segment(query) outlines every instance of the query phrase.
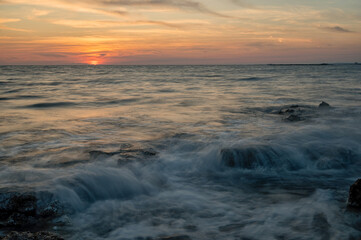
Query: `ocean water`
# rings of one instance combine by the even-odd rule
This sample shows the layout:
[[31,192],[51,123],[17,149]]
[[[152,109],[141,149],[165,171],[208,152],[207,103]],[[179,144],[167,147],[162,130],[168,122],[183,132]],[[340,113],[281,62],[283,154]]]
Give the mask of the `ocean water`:
[[[346,208],[349,187],[361,174],[361,65],[272,65],[230,66],[0,66],[0,193],[13,192],[34,192],[39,205],[51,201],[63,206],[61,213],[46,226],[46,230],[57,233],[67,239],[155,239],[168,236],[186,235],[191,239],[361,239],[361,215]],[[329,103],[332,108],[317,108],[321,101]],[[286,120],[295,110],[298,118]],[[5,234],[8,230],[0,227],[0,233]]]

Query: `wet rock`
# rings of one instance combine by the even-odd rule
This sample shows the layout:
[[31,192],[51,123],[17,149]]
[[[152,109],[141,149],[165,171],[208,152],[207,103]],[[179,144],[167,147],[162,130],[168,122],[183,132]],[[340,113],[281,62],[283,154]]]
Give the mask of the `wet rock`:
[[31,215],[35,214],[36,210],[36,198],[34,195],[26,193],[25,194],[13,193],[4,193],[0,194],[0,213],[1,211],[0,217],[6,217],[12,214],[13,213],[19,213],[27,215]]
[[13,212],[16,212],[21,213],[25,215],[34,215],[36,212],[37,207],[36,202],[37,201],[36,197],[30,194],[24,194],[20,195],[16,195],[11,198],[9,202],[8,208]]
[[319,104],[319,108],[330,108],[330,105],[327,103],[323,101]]
[[278,114],[286,116],[284,118],[284,120],[292,122],[300,121],[304,120],[308,117],[310,117],[310,115],[313,111],[314,110],[310,107],[297,105],[292,105],[281,108],[278,112]]
[[125,164],[134,161],[142,160],[156,156],[158,153],[154,150],[151,148],[136,148],[131,145],[127,146],[123,146],[120,150],[112,152],[107,152],[95,150],[96,151],[91,151],[89,152],[90,156],[90,158],[94,159],[111,157],[114,156],[119,156],[118,164]]
[[59,203],[52,201],[39,203],[41,202],[35,197],[35,193],[23,193],[9,192],[7,193],[0,193],[0,227],[4,227],[9,228],[15,230],[28,229],[34,226],[41,226],[45,224],[49,220],[56,218],[62,214],[62,208]]
[[175,236],[170,236],[158,238],[155,240],[191,240],[191,238],[189,236],[185,235],[173,235]]
[[348,207],[354,208],[361,209],[361,179],[358,179],[355,183],[350,186],[349,192],[348,203]]
[[33,233],[29,232],[19,232],[13,231],[0,239],[5,240],[64,240],[64,239],[52,233],[48,232],[37,232]]
[[290,115],[285,119],[292,122],[298,121],[300,121],[304,120],[300,115],[292,114]]
[[16,212],[9,216],[6,222],[6,226],[9,227],[22,227],[35,225],[37,223],[36,219],[32,216],[27,216],[27,215]]
[[60,216],[62,213],[62,207],[59,202],[55,201],[53,202],[52,202],[47,206],[41,209],[40,210],[38,214],[42,217],[45,218],[54,218]]
[[121,149],[119,152],[119,157],[118,164],[120,165],[128,163],[134,161],[141,161],[155,157],[158,153],[154,150],[152,148],[146,149],[140,149],[134,148],[136,149]]
[[294,113],[300,113],[304,111],[304,108],[298,105],[289,105],[291,106],[287,106],[282,108],[278,111],[278,114],[282,115]]

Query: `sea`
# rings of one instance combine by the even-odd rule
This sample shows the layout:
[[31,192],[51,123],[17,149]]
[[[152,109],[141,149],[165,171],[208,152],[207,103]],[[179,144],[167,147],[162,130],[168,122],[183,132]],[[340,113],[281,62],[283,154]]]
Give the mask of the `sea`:
[[258,240],[361,239],[361,213],[347,208],[348,192],[351,184],[361,177],[361,64],[322,64],[318,65],[258,65],[124,66],[89,65],[73,66],[0,66],[0,204],[4,209],[7,194],[30,194],[35,197],[36,209],[46,206],[48,214],[20,211],[16,215],[27,219],[17,225],[0,214],[0,236],[14,230],[48,231],[68,239],[154,240],[158,239],[183,240]]

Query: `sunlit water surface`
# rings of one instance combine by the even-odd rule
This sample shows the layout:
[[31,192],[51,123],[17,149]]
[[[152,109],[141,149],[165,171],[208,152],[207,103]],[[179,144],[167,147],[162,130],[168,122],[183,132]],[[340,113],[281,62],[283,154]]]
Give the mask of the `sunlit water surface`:
[[[361,174],[361,65],[256,66],[0,66],[0,192],[12,191],[41,193],[48,192],[67,209],[61,217],[67,219],[66,224],[51,227],[50,231],[56,232],[68,239],[146,239],[176,235],[186,235],[193,239],[361,239],[361,217],[345,209],[349,187]],[[287,121],[279,110],[294,103],[302,107],[302,121]],[[322,100],[328,102],[333,107],[323,111],[317,107]]]

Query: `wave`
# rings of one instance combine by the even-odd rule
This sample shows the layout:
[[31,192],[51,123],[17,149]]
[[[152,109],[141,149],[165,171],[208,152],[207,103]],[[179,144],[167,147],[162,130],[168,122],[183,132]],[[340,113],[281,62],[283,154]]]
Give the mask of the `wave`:
[[267,145],[242,146],[237,148],[225,148],[220,150],[219,157],[221,164],[225,166],[244,169],[282,169],[290,171],[296,171],[304,168],[321,170],[336,169],[345,169],[353,166],[361,156],[361,154],[358,150],[343,146],[323,146],[319,144],[314,144],[316,145],[297,148],[287,146]]
[[54,181],[55,190],[51,190],[60,202],[70,205],[73,210],[81,210],[87,208],[90,204],[99,201],[115,199],[120,200],[127,200],[140,195],[150,195],[158,192],[164,186],[165,180],[162,176],[162,172],[156,175],[152,174],[148,171],[126,167],[121,168],[105,167],[100,167],[95,164],[75,168],[71,176],[62,177]]

